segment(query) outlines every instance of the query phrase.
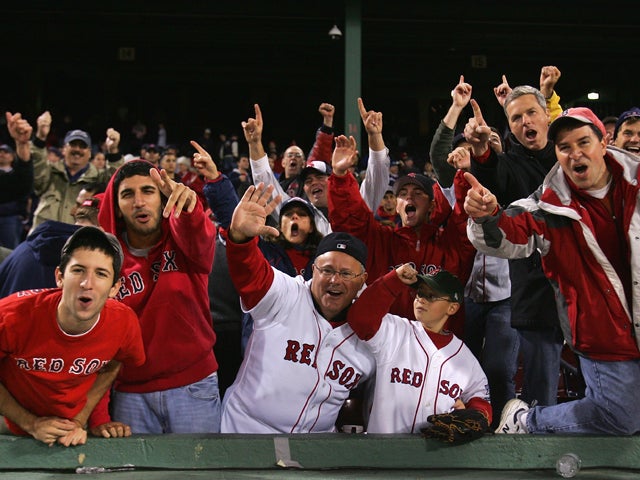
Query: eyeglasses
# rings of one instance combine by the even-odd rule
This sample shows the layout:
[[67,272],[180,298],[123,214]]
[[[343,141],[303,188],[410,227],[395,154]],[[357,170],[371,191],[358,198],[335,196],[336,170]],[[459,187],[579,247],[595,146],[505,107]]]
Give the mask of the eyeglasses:
[[452,300],[450,298],[446,297],[441,297],[437,296],[432,293],[421,293],[420,291],[416,291],[416,298],[423,300],[427,301],[425,302],[433,303],[437,301],[442,300],[451,302]]
[[358,274],[348,271],[337,271],[329,267],[319,267],[315,264],[313,264],[313,268],[316,269],[323,278],[328,279],[333,278],[336,274],[343,280],[347,281],[351,281],[358,277],[363,275],[366,272],[362,272]]
[[288,158],[302,158],[303,156],[303,155],[299,153],[295,153],[289,152],[291,153],[287,153],[286,156]]

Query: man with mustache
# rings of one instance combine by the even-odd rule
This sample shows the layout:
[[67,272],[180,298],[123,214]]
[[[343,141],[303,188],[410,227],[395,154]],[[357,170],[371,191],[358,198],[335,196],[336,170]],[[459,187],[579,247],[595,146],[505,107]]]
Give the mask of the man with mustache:
[[[52,120],[51,113],[47,111],[38,117],[36,133],[32,141],[31,149],[34,172],[34,192],[39,198],[38,206],[35,212],[31,231],[45,220],[54,220],[70,224],[74,224],[73,210],[76,205],[76,198],[84,186],[90,183],[106,182],[120,165],[125,161],[119,150],[120,133],[112,128],[107,129],[105,142],[107,150],[106,155],[107,165],[104,170],[99,170],[90,162],[92,142],[90,135],[85,131],[77,129],[66,133],[62,150],[63,162],[51,163],[47,162],[46,140],[51,128]],[[10,132],[16,129],[22,117],[20,113],[11,114],[7,113],[7,121]]]

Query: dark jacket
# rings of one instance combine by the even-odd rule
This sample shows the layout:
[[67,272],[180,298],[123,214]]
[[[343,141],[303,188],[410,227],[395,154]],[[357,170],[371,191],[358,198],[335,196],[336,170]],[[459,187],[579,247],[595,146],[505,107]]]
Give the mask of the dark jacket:
[[[546,175],[556,162],[555,148],[552,142],[548,142],[545,148],[539,151],[533,151],[525,148],[511,134],[509,139],[511,147],[505,153],[497,154],[490,149],[490,155],[482,164],[472,157],[471,164],[471,172],[481,184],[490,190],[497,198],[500,204],[504,207],[519,199],[528,197],[542,184]],[[537,252],[526,258],[509,261],[511,285],[511,304],[512,308],[511,323],[514,328],[527,329],[545,329],[558,325],[558,316],[555,305],[555,297],[551,285],[542,270],[540,256]]]
[[47,220],[41,224],[20,244],[12,252],[0,265],[0,299],[18,291],[31,289],[56,287],[55,274],[55,268],[59,265],[61,249],[66,241],[79,226],[51,220]]

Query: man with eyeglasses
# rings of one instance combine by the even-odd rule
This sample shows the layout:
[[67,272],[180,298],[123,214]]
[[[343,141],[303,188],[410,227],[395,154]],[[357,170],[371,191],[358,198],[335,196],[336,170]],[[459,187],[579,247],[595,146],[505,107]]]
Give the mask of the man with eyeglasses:
[[[120,133],[112,128],[107,129],[105,142],[107,150],[106,157],[106,169],[100,170],[90,163],[92,142],[90,135],[85,131],[76,129],[66,133],[62,150],[63,162],[49,163],[47,159],[46,141],[51,128],[52,118],[51,113],[47,111],[38,117],[36,133],[31,143],[31,150],[34,172],[34,192],[39,198],[38,206],[35,212],[31,232],[45,220],[53,220],[74,225],[75,220],[72,214],[76,205],[76,199],[79,193],[88,183],[106,183],[118,167],[124,163],[124,159],[119,151]],[[22,118],[20,112],[8,116],[8,130],[15,129]]]
[[258,248],[258,237],[267,235],[278,236],[280,232],[266,224],[266,219],[280,201],[280,195],[269,201],[275,187],[260,185],[249,188],[236,208],[227,234],[227,257],[231,278],[240,296],[243,310],[254,318],[254,330],[246,349],[244,359],[233,385],[227,389],[223,404],[221,433],[302,433],[334,431],[338,412],[351,391],[371,375],[375,367],[373,358],[346,322],[346,314],[354,299],[365,283],[367,276],[364,265],[367,257],[367,249],[363,242],[346,233],[332,233],[324,237],[317,247],[311,280],[305,281],[302,276],[292,277],[270,266]]
[[[422,431],[428,436],[439,438],[450,443],[477,438],[487,431],[492,417],[488,381],[478,361],[461,340],[444,328],[448,318],[459,310],[464,296],[462,283],[452,274],[443,269],[422,276],[409,264],[404,264],[372,283],[364,292],[348,313],[348,323],[371,351],[376,360],[376,381],[368,433],[417,433]],[[391,304],[408,286],[415,290],[413,305],[415,320],[387,313]]]

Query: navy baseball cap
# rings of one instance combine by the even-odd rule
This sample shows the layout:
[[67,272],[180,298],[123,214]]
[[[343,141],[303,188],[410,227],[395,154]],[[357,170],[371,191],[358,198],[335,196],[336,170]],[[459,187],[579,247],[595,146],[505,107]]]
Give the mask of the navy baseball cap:
[[335,251],[345,253],[351,256],[361,263],[363,266],[366,265],[368,251],[366,245],[359,239],[345,232],[332,232],[322,238],[316,250],[315,258],[327,252]]
[[419,280],[411,286],[416,289],[423,283],[428,285],[431,289],[440,294],[449,298],[450,301],[454,302],[461,303],[464,295],[464,288],[462,284],[456,276],[445,270],[439,270],[432,273],[423,275],[419,274],[417,276]]
[[0,147],[0,151],[4,151],[10,153],[14,153],[14,151],[12,147],[11,147],[7,144],[1,144]]
[[613,137],[615,139],[622,124],[630,118],[640,118],[640,108],[636,107],[632,107],[631,109],[624,112],[619,116],[615,126]]
[[299,206],[303,208],[307,211],[309,216],[313,219],[314,213],[312,208],[309,202],[300,197],[291,197],[283,202],[280,209],[280,217],[281,219],[285,212],[286,211],[295,206]]
[[86,144],[88,148],[91,148],[92,144],[90,135],[86,132],[82,130],[76,129],[77,130],[72,130],[67,133],[64,139],[64,144],[67,144],[75,140],[79,140]]

